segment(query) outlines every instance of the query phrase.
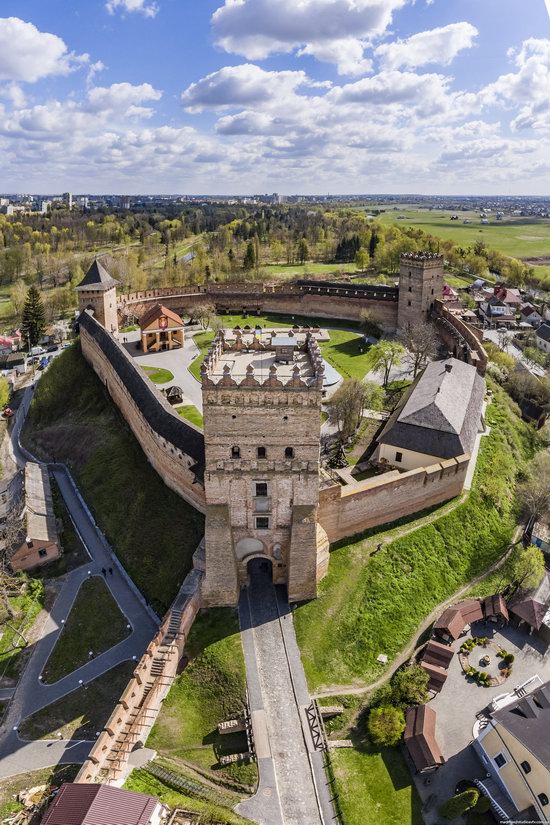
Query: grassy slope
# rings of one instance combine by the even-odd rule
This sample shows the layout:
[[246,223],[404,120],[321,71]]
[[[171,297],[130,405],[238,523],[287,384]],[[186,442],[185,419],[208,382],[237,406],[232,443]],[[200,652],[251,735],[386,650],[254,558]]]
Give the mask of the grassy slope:
[[52,457],[67,462],[73,470],[85,497],[112,546],[131,576],[156,610],[162,612],[169,606],[191,564],[191,558],[203,533],[203,517],[163,484],[93,371],[85,362],[77,344],[56,358],[39,382],[25,428],[24,439],[32,450],[42,457]]
[[423,619],[430,611],[462,585],[486,568],[503,553],[511,536],[515,522],[512,504],[512,496],[517,469],[532,453],[535,434],[517,417],[512,405],[501,390],[497,390],[493,404],[489,407],[487,417],[492,429],[490,435],[482,440],[474,488],[467,501],[439,519],[389,544],[371,558],[372,542],[359,541],[333,550],[328,574],[321,584],[319,599],[299,608],[295,614],[297,636],[310,686],[351,683],[355,680],[369,681],[381,674],[382,668],[375,660],[379,653],[386,653],[392,659],[405,645]]
[[83,582],[65,625],[47,662],[43,672],[45,683],[53,683],[89,661],[89,650],[98,655],[107,650],[129,635],[127,621],[102,578],[95,576]]
[[125,687],[128,683],[135,668],[135,662],[124,662],[92,681],[67,694],[60,699],[23,720],[19,728],[20,737],[27,740],[46,739],[54,739],[60,732],[64,739],[85,739],[94,740],[96,731],[101,731],[112,712]]
[[168,383],[174,380],[174,376],[173,373],[166,369],[160,367],[146,366],[141,367],[147,374],[151,381],[156,384],[163,384]]
[[18,802],[15,797],[22,791],[46,784],[57,787],[66,782],[73,782],[81,766],[77,765],[62,765],[5,778],[0,785],[0,821],[7,817],[25,809],[23,804]]
[[[194,625],[185,648],[192,661],[174,683],[148,740],[148,746],[167,756],[179,758],[195,763],[204,769],[218,770],[217,759],[220,754],[247,750],[244,735],[225,735],[221,738],[216,731],[218,723],[241,711],[245,701],[246,677],[236,612],[229,609],[217,609],[201,613]],[[255,765],[232,765],[219,772],[246,784],[255,784],[257,775]]]
[[203,417],[200,412],[194,405],[190,404],[191,405],[186,405],[177,409],[178,414],[200,428],[204,427],[203,426]]
[[42,583],[34,580],[29,580],[26,594],[10,598],[10,603],[16,615],[11,620],[2,607],[2,617],[0,621],[0,630],[2,634],[0,641],[0,677],[14,678],[18,676],[25,658],[21,655],[26,646],[19,632],[25,634],[29,631],[43,606],[45,593]]

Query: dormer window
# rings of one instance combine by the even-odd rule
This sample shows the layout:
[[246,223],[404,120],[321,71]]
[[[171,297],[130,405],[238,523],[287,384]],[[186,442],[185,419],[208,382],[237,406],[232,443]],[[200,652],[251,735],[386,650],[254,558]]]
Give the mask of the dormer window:
[[532,769],[530,763],[527,761],[523,761],[522,763],[521,761],[521,766],[525,774],[529,774],[530,773]]
[[538,793],[538,798],[542,806],[547,806],[549,803],[549,799],[546,793],[540,793],[539,795]]

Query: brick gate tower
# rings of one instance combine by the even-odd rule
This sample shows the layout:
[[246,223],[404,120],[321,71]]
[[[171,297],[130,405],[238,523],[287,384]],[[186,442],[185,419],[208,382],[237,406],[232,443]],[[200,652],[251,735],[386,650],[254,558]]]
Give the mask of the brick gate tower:
[[259,556],[272,568],[273,582],[287,585],[290,600],[305,600],[316,596],[318,582],[328,568],[328,538],[318,522],[321,404],[324,368],[317,343],[312,334],[226,333],[222,331],[217,336],[202,367],[202,383],[205,447],[206,545],[206,575],[202,592],[204,605],[237,605],[240,586],[247,582],[247,564]]
[[420,252],[401,254],[400,268],[398,314],[398,329],[402,330],[420,323],[426,323],[432,308],[436,299],[441,298],[444,280],[444,256],[435,253]]
[[119,282],[115,280],[100,262],[95,259],[85,276],[76,289],[79,301],[79,311],[92,310],[96,319],[108,331],[116,336],[118,332],[118,322],[116,288]]

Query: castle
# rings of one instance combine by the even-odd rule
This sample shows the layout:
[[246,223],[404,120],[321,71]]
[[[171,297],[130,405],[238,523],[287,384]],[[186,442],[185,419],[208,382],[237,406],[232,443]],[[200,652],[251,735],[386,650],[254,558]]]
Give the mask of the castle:
[[[318,583],[327,571],[329,543],[448,500],[462,492],[480,419],[483,394],[479,382],[464,379],[460,385],[476,395],[468,409],[469,439],[456,438],[450,451],[397,447],[389,464],[399,468],[346,486],[333,482],[320,484],[320,434],[324,368],[317,340],[320,329],[293,328],[284,335],[270,331],[220,331],[204,362],[201,374],[205,434],[177,415],[117,341],[116,283],[99,261],[94,263],[78,288],[82,351],[113,397],[147,455],[167,485],[205,514],[205,565],[200,597],[203,606],[236,605],[241,586],[247,582],[247,565],[258,556],[270,566],[274,582],[287,585],[290,601],[315,598]],[[207,294],[218,309],[274,306],[275,300],[286,302],[297,293],[304,308],[314,301],[317,315],[358,318],[365,305],[379,307],[388,330],[436,320],[439,329],[455,347],[451,351],[471,366],[464,369],[483,374],[485,353],[471,329],[445,314],[439,300],[443,287],[444,257],[429,253],[412,253],[401,256],[399,288],[311,283],[274,290],[219,285]],[[163,305],[176,295],[168,290],[156,290],[136,298],[148,308],[162,297]],[[197,289],[179,297],[179,310],[204,299],[205,292]],[[446,394],[452,396],[455,377],[465,370],[446,377]],[[412,451],[419,456],[411,465],[397,463]],[[437,436],[437,421],[427,439]],[[293,311],[301,311],[294,296]]]

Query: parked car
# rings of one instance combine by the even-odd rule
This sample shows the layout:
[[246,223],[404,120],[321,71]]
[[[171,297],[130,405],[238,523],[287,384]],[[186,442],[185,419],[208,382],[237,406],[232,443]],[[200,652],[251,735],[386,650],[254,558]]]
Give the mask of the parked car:
[[40,359],[40,361],[38,367],[39,370],[43,370],[48,366],[50,358],[44,357]]
[[39,346],[32,347],[31,354],[33,356],[38,356],[43,355],[46,351],[43,347]]
[[40,360],[40,356],[33,356],[27,359],[27,365],[30,366],[38,364]]
[[52,344],[46,348],[46,352],[49,353],[57,352],[59,348],[57,344]]

